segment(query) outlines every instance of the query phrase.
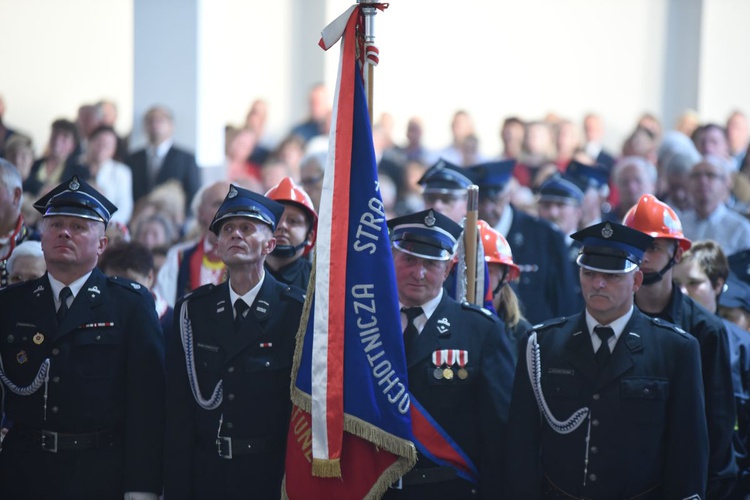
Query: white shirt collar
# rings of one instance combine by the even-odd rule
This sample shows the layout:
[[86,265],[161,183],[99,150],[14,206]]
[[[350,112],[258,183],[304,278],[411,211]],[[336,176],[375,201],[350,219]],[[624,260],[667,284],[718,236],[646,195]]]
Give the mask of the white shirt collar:
[[508,234],[513,221],[513,211],[508,203],[505,207],[499,221],[494,228],[494,229],[505,237],[507,237]]
[[630,310],[624,315],[607,325],[602,325],[595,319],[591,315],[587,309],[585,313],[588,330],[591,337],[595,352],[601,344],[601,339],[594,332],[594,328],[598,326],[607,326],[613,329],[614,333],[614,336],[610,338],[608,344],[611,351],[613,350],[628,321],[629,321],[635,308],[631,305]]
[[172,138],[170,138],[157,145],[154,149],[154,145],[149,147],[156,153],[157,157],[162,158],[164,157],[172,146],[174,142]]
[[263,273],[257,284],[253,288],[243,295],[237,294],[233,289],[231,285],[231,275],[229,281],[229,286],[230,298],[232,306],[234,312],[234,305],[237,299],[241,298],[249,307],[253,304],[264,281],[265,275],[265,270]]
[[[53,297],[55,302],[56,310],[60,305],[60,301],[59,296],[60,292],[66,285],[53,277],[52,274],[48,273],[48,277],[52,291]],[[93,271],[89,271],[89,272],[68,285],[72,293],[73,299],[74,300]]]
[[[414,323],[419,333],[420,333],[431,316],[435,311],[440,303],[441,302],[444,291],[442,287],[436,297],[432,299],[420,306],[424,313],[414,319]],[[406,318],[404,313],[401,313],[402,325],[402,331],[406,326]],[[400,309],[407,307],[399,301],[399,305]]]

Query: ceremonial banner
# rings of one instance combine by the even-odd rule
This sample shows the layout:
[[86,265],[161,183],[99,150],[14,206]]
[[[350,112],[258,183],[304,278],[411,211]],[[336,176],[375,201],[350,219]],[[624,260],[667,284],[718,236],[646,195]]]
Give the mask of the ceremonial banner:
[[341,53],[331,127],[328,158],[323,183],[317,235],[314,289],[310,290],[298,336],[292,379],[292,399],[294,406],[288,436],[284,493],[288,499],[346,499],[379,498],[389,486],[412,467],[416,460],[416,450],[411,442],[410,397],[408,390],[396,281],[382,200],[380,196],[372,136],[357,50],[357,27],[361,22],[360,7],[355,5],[324,30],[321,45],[327,49],[341,37]]

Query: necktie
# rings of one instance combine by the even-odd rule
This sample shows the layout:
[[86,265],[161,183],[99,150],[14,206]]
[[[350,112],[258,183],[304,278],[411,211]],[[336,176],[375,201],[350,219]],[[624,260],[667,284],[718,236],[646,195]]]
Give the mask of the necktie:
[[59,325],[65,316],[69,308],[68,303],[68,298],[72,296],[72,290],[68,287],[63,287],[59,293],[60,305],[57,311],[57,320]]
[[236,333],[239,330],[240,326],[243,321],[245,317],[245,313],[248,311],[249,307],[242,299],[237,299],[234,304],[234,308],[236,313],[234,321],[234,329]]
[[598,326],[594,328],[594,332],[601,340],[602,344],[595,354],[597,365],[601,370],[604,367],[611,357],[610,347],[609,349],[608,341],[614,334],[613,328]]
[[408,355],[409,350],[417,340],[419,333],[416,326],[414,324],[414,319],[423,313],[422,307],[412,307],[410,308],[402,308],[401,311],[407,316],[407,325],[404,331],[404,341],[405,351]]

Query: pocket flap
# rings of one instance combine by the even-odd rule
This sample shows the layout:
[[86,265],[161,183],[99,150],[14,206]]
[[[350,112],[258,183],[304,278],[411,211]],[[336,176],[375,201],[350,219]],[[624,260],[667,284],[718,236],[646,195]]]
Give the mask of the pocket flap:
[[621,382],[621,392],[622,398],[638,398],[643,399],[666,400],[668,397],[669,381],[665,379],[644,377],[635,377],[631,378],[624,378]]

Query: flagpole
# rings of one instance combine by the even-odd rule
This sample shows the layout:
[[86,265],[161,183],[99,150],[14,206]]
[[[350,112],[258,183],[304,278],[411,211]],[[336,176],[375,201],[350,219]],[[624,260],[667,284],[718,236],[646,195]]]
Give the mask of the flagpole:
[[477,266],[481,264],[477,260],[477,234],[478,230],[477,226],[478,216],[478,196],[479,188],[475,185],[470,185],[467,191],[467,214],[464,226],[464,239],[466,259],[466,271],[467,287],[466,300],[471,303],[477,304],[476,294]]
[[371,59],[371,49],[375,47],[374,43],[375,39],[375,18],[377,11],[374,5],[379,3],[379,0],[357,0],[357,3],[361,5],[361,9],[365,22],[364,44],[365,56],[363,59],[365,62],[364,67],[365,76],[364,81],[369,113],[371,127],[374,122],[373,115],[374,103],[373,99],[374,83],[374,68],[377,63],[377,56],[374,63]]

